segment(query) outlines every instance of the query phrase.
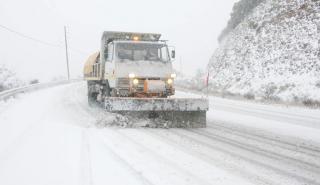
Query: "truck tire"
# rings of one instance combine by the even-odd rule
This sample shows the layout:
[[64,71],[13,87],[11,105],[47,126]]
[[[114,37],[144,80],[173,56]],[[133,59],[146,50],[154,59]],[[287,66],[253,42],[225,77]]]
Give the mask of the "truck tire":
[[93,106],[97,104],[97,96],[98,94],[95,89],[95,85],[98,84],[94,81],[89,81],[87,82],[88,94],[88,102],[89,106]]
[[95,93],[88,93],[88,102],[89,106],[93,106],[97,105],[97,95],[99,94]]
[[111,95],[111,89],[107,80],[105,87],[105,95],[106,97],[110,97]]

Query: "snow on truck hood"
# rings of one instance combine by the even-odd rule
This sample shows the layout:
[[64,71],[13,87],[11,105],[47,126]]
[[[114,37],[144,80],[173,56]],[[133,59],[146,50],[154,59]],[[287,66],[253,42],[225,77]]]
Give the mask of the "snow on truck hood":
[[151,61],[125,61],[121,62],[117,62],[115,68],[116,66],[115,71],[118,77],[128,77],[128,74],[133,73],[138,77],[169,77],[173,71],[172,68],[172,64],[171,62]]

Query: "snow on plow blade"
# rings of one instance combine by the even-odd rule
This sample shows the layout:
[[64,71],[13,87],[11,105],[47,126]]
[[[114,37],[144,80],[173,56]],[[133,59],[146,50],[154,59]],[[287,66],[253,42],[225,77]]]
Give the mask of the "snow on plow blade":
[[139,98],[130,98],[114,97],[110,97],[105,99],[105,109],[110,112],[125,113],[135,114],[138,116],[142,114],[146,114],[151,115],[148,117],[155,117],[164,120],[168,121],[168,127],[187,128],[201,128],[206,127],[206,111],[208,111],[209,104],[207,99],[200,99],[178,98]]

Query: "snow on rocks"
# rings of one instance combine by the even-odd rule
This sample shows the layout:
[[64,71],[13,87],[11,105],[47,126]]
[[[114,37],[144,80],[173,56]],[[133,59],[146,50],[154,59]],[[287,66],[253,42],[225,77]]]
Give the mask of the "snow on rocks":
[[320,52],[319,48],[320,26],[320,2],[309,0],[290,0],[286,1],[278,0],[272,1],[265,1],[255,8],[252,13],[245,18],[240,24],[223,39],[220,46],[213,55],[209,64],[211,90],[216,91],[252,97],[256,99],[275,100],[279,100],[289,102],[300,102],[306,104],[319,103],[320,99]]

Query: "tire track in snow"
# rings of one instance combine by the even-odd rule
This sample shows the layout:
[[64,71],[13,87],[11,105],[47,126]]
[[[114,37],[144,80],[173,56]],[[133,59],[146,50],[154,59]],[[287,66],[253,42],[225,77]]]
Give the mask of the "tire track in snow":
[[[131,163],[129,163],[119,155],[112,150],[104,140],[101,135],[98,136],[96,135],[96,138],[99,137],[99,141],[96,142],[100,142],[102,146],[113,159],[117,162],[126,170],[131,173],[134,177],[145,185],[152,185],[154,184],[145,177],[138,171],[129,164]],[[97,134],[99,133],[95,133]]]
[[[267,159],[265,160],[258,160],[260,164],[265,166],[278,171],[286,175],[299,178],[303,181],[316,183],[320,184],[318,181],[312,180],[317,176],[320,171],[320,167],[311,163],[292,158],[291,156],[284,156],[278,153],[271,151],[266,150],[261,148],[248,145],[248,143],[243,143],[236,140],[230,139],[221,135],[217,135],[206,131],[189,131],[199,135],[207,137],[213,140],[217,140],[237,148],[247,151],[254,154],[258,156],[264,157]],[[280,167],[285,165],[291,168],[284,167]],[[267,160],[271,160],[271,162],[265,161]],[[291,170],[285,170],[289,168]]]
[[266,131],[258,130],[250,127],[239,125],[221,122],[217,123],[211,123],[209,122],[206,129],[209,130],[223,129],[228,131],[228,132],[236,134],[245,135],[248,137],[254,138],[258,140],[264,140],[264,142],[268,143],[294,151],[302,152],[308,155],[314,156],[315,157],[320,157],[320,146],[316,143],[311,143],[306,140],[303,140],[296,138],[284,136],[276,135],[273,133]]
[[[116,143],[118,146],[125,143],[127,144],[130,143],[130,146],[134,146],[135,150],[142,151],[147,159],[147,157],[151,158],[153,163],[156,162],[159,164],[165,165],[168,170],[173,172],[171,173],[167,172],[168,174],[166,175],[178,173],[182,173],[184,177],[190,177],[192,181],[192,184],[194,184],[211,185],[211,183],[207,182],[200,178],[196,176],[191,172],[190,172],[179,166],[175,163],[173,161],[169,160],[156,152],[150,149],[144,145],[140,143],[135,139],[128,136],[122,133],[117,129],[108,128],[108,130],[103,130],[108,133],[108,137],[111,134],[115,134],[119,136],[115,137],[121,139],[120,145]],[[114,142],[117,139],[113,139]],[[128,165],[130,165],[131,166],[132,165],[128,163]],[[100,135],[102,138],[101,134]]]
[[[307,165],[309,165],[315,168],[320,168],[320,152],[311,148],[302,147],[295,145],[292,143],[284,142],[280,140],[264,137],[264,136],[246,132],[243,132],[230,128],[219,125],[218,125],[207,127],[206,130],[200,130],[210,134],[218,136],[222,134],[226,134],[230,136],[229,138],[236,137],[237,137],[243,140],[247,140],[250,144],[250,142],[254,144],[251,145],[255,145],[258,149],[263,148],[257,144],[262,144],[267,146],[269,147],[273,147],[276,149],[286,151],[294,154],[290,155],[284,155],[277,153],[276,153],[271,150],[269,152],[274,153],[272,154],[283,156],[281,157],[289,158],[293,160],[301,160],[301,162]],[[310,161],[315,161],[315,163],[313,162],[311,163]],[[303,158],[307,158],[308,159],[303,159]],[[235,139],[232,140],[236,141]]]
[[[288,163],[281,161],[284,158],[277,159],[277,157],[269,155],[258,150],[258,148],[248,147],[246,143],[238,143],[234,141],[228,139],[221,136],[216,136],[199,131],[191,130],[187,130],[193,133],[196,133],[199,137],[203,136],[208,138],[213,141],[222,143],[227,146],[225,147],[231,149],[227,153],[231,153],[235,154],[236,152],[237,157],[241,158],[242,160],[247,161],[258,166],[262,166],[262,167],[284,175],[297,180],[303,183],[314,184],[320,184],[318,179],[316,180],[318,174],[316,169],[308,172],[301,170],[301,166],[297,167]],[[199,141],[201,140],[194,137],[190,137],[185,133],[177,132],[173,132],[179,135],[185,137],[192,139],[197,142],[210,147],[217,147],[210,142]],[[242,154],[244,152],[249,152],[250,155]]]
[[173,129],[171,129],[170,134],[166,133],[160,133],[155,131],[151,131],[153,136],[161,138],[165,142],[173,144],[178,148],[192,155],[195,155],[204,160],[214,165],[221,167],[221,168],[243,177],[249,180],[254,183],[259,184],[282,184],[299,185],[302,183],[308,182],[310,184],[318,184],[313,181],[301,179],[295,179],[291,177],[280,175],[276,169],[265,168],[265,166],[256,161],[250,159],[250,156],[246,158],[231,150],[226,147],[228,146],[218,146],[214,140],[212,140],[208,143],[194,138],[189,136],[185,130],[179,130],[185,134],[172,132]]

